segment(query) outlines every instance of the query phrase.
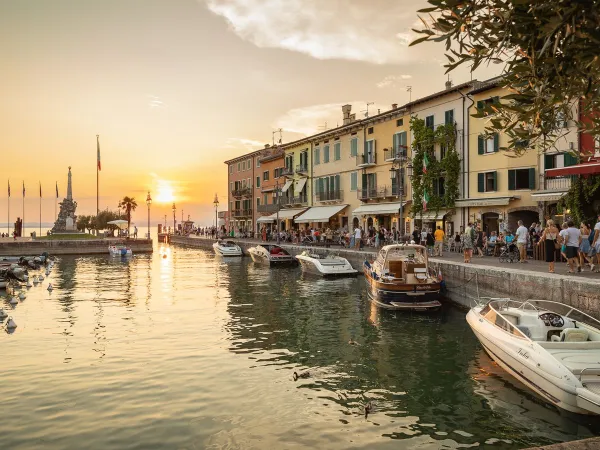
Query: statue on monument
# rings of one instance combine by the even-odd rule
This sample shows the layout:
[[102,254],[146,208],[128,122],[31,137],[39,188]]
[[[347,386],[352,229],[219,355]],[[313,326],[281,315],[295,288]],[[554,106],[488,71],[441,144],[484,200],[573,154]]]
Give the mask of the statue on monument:
[[63,201],[59,203],[60,207],[58,216],[52,229],[52,233],[63,232],[71,232],[76,231],[76,216],[75,214],[77,206],[77,202],[73,200],[72,191],[72,180],[71,167],[69,166],[67,192],[67,197]]

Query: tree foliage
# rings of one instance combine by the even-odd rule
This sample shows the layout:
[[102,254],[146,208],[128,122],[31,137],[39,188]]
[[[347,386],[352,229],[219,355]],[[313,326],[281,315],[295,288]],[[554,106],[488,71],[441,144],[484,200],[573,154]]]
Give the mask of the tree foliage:
[[[447,73],[462,65],[469,65],[473,71],[482,64],[496,63],[504,65],[500,86],[508,88],[511,93],[504,97],[501,104],[487,106],[479,115],[492,112],[487,129],[488,133],[505,132],[510,140],[507,148],[519,155],[525,150],[519,143],[529,141],[530,146],[545,150],[551,148],[565,131],[561,124],[566,121],[575,121],[578,127],[592,134],[600,134],[600,116],[593,113],[600,110],[600,2],[596,0],[427,0],[431,6],[418,12],[428,14],[429,20],[420,17],[425,28],[415,31],[424,35],[410,45],[426,41],[446,42]],[[589,121],[581,122],[576,112],[578,106]]]
[[125,214],[128,224],[128,231],[131,223],[131,214],[138,206],[135,198],[126,196],[119,202],[118,207],[124,210]]

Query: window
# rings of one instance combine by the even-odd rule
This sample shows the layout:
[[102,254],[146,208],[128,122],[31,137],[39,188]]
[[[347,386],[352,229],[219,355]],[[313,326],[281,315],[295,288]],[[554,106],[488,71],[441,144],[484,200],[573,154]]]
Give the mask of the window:
[[425,121],[425,125],[432,130],[434,130],[434,115],[429,115],[431,116],[426,116]]
[[238,162],[237,167],[237,171],[240,172],[241,170],[241,162]]
[[233,191],[234,189],[234,182],[230,182],[230,191]]
[[365,162],[374,162],[375,160],[375,154],[374,156],[375,150],[375,140],[370,140],[365,142],[365,151],[364,155],[369,159],[365,159]]
[[337,161],[341,159],[341,143],[338,142],[334,144],[334,160]]
[[288,170],[289,171],[293,170],[293,155],[287,155],[285,159],[285,166]]
[[264,194],[263,195],[263,205],[267,205],[268,203],[268,194],[266,193]]
[[496,96],[495,97],[491,97],[487,99],[478,101],[477,104],[477,108],[479,111],[477,112],[481,112],[484,108],[495,104],[499,104],[500,102],[499,98],[500,97]]
[[594,150],[594,156],[598,158],[600,158],[600,136],[597,136],[594,140],[595,149]]
[[482,155],[485,154],[495,153],[499,151],[499,134],[494,134],[492,138],[487,139],[482,135],[478,136],[478,154]]
[[320,164],[320,148],[318,147],[316,147],[314,151],[314,164],[316,165]]
[[256,179],[256,188],[260,188],[260,180],[261,182],[260,176],[257,176]]
[[556,127],[559,128],[567,128],[568,126],[568,122],[566,119],[565,115],[562,111],[558,111],[556,115]]
[[256,167],[259,168],[261,167],[261,164],[259,159],[257,157],[256,162]]
[[407,157],[407,132],[400,132],[393,135],[393,146],[395,151],[394,153],[394,157],[401,156]]
[[351,156],[357,156],[358,154],[358,139],[356,138],[352,138],[350,141],[350,152]]
[[234,202],[230,202],[230,206],[229,207],[230,211],[233,211],[234,207]]
[[246,170],[250,170],[252,167],[252,161],[250,158],[248,161],[247,159],[246,166]]
[[447,152],[447,148],[446,144],[440,144],[440,161],[442,161],[445,157]]
[[534,190],[536,185],[535,182],[535,168],[527,168],[523,169],[508,170],[508,190],[518,190],[527,189]]
[[445,123],[446,125],[450,124],[454,124],[454,110],[449,110],[445,112]]
[[403,119],[401,118],[402,119],[397,119],[396,122],[396,126],[403,126]]
[[351,188],[350,186],[351,191],[356,191],[357,189],[357,172],[351,172],[350,176],[351,184]]
[[261,200],[258,196],[256,199],[256,204],[257,208],[259,207],[261,203]]
[[373,127],[369,127],[368,130],[368,134],[372,134],[374,133],[374,129]]
[[569,153],[557,153],[559,154],[545,155],[544,158],[544,170],[556,168],[568,167],[578,163],[578,159]]
[[252,184],[251,182],[251,178],[247,178],[247,187],[250,188],[251,188]]
[[323,161],[324,163],[328,163],[330,159],[330,147],[329,145],[325,145],[324,148],[323,157]]
[[438,178],[433,180],[433,192],[435,196],[442,197],[445,195],[445,179],[442,177]]
[[279,178],[280,176],[280,174],[281,168],[277,168],[275,169],[274,170],[274,178]]
[[232,164],[230,164],[229,167],[229,173],[232,174],[234,169],[234,165]]
[[497,173],[495,170],[494,172],[478,173],[478,192],[492,192],[497,191]]
[[308,152],[307,150],[300,152],[300,165],[304,168],[308,168]]
[[268,181],[269,179],[269,171],[264,171],[263,174],[263,181]]

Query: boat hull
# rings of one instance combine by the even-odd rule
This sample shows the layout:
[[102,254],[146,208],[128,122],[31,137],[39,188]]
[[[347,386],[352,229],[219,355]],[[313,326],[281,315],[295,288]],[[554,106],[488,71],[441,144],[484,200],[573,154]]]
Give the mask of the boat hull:
[[369,296],[374,303],[383,308],[395,310],[430,311],[439,309],[441,307],[440,296],[440,284],[399,284],[383,283],[373,279],[368,271],[365,271],[365,278],[368,286]]
[[565,368],[562,372],[553,373],[548,370],[548,366],[555,370],[560,370],[554,361],[547,362],[546,358],[540,352],[537,345],[522,341],[512,341],[504,336],[502,332],[496,330],[473,309],[467,314],[467,322],[487,354],[505,371],[547,402],[557,407],[577,414],[592,415],[600,414],[600,403],[597,396],[586,389],[581,389],[569,382],[577,378]]
[[297,262],[293,257],[288,255],[284,257],[266,257],[261,254],[258,254],[254,252],[249,252],[252,259],[255,263],[272,267],[296,266]]
[[215,243],[214,245],[213,243],[213,249],[215,253],[215,254],[226,257],[238,257],[243,256],[243,253],[240,247],[223,247]]
[[300,255],[296,256],[303,272],[303,273],[323,277],[333,278],[338,277],[348,277],[357,276],[358,272],[350,266],[349,262],[344,263],[340,261],[340,264],[321,264],[319,260],[315,260],[312,258]]

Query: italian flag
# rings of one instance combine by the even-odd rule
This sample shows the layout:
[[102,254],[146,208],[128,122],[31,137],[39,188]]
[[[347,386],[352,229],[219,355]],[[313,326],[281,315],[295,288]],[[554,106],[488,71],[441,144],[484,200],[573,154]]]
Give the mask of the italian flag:
[[426,190],[424,190],[423,195],[423,200],[422,204],[423,206],[423,211],[427,211],[427,204],[429,201],[429,196]]
[[425,152],[423,159],[423,173],[426,174],[427,172],[427,168],[429,164],[429,160],[427,155]]

